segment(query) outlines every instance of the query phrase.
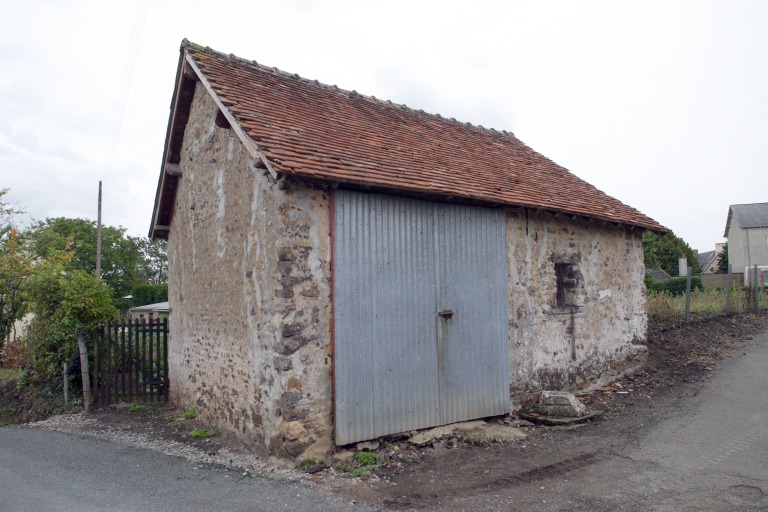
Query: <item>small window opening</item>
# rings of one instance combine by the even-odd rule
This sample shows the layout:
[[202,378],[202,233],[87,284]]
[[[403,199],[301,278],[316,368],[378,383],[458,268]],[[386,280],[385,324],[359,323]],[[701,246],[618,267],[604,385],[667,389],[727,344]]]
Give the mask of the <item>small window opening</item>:
[[572,308],[580,306],[580,290],[582,278],[577,265],[573,263],[563,262],[555,262],[556,292],[555,307],[559,309],[564,308]]

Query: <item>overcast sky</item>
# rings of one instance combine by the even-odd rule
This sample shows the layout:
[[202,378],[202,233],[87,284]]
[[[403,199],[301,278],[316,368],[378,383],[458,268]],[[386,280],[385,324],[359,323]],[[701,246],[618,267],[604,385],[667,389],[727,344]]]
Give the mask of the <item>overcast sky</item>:
[[53,1],[3,2],[0,32],[0,188],[11,188],[5,200],[25,209],[36,220],[58,216],[96,218],[98,181],[104,180],[104,224],[125,227],[131,235],[145,236],[149,228],[181,38],[323,82],[486,127],[511,131],[525,143],[607,193],[636,208],[675,231],[695,249],[710,251],[722,238],[729,204],[768,202],[768,2],[758,1],[440,1],[199,1],[195,0]]

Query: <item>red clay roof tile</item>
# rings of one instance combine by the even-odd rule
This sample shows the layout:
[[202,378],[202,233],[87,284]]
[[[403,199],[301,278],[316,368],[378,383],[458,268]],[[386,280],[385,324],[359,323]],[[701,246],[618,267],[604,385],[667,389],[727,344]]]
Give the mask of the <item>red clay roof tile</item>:
[[662,231],[667,230],[654,220],[602,192],[527,146],[512,134],[477,127],[322,84],[193,44],[184,40],[181,52],[189,56],[211,86],[214,93],[270,162],[276,172],[314,179],[472,199],[492,203],[539,208]]

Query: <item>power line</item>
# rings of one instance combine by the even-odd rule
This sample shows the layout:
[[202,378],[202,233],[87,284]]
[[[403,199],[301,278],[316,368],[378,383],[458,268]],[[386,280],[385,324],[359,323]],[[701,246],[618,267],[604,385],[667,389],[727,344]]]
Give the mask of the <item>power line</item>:
[[117,106],[114,112],[108,145],[108,149],[106,166],[107,172],[111,169],[119,139],[133,76],[142,36],[144,24],[148,8],[149,0],[136,0],[126,54],[124,61],[120,84],[118,90]]

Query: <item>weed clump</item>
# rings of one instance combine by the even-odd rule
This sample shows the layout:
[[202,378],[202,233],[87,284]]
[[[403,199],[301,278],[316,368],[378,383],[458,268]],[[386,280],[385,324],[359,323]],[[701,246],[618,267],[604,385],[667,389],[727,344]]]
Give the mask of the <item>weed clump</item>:
[[216,435],[216,431],[212,429],[195,429],[190,432],[190,436],[196,439],[204,440]]

